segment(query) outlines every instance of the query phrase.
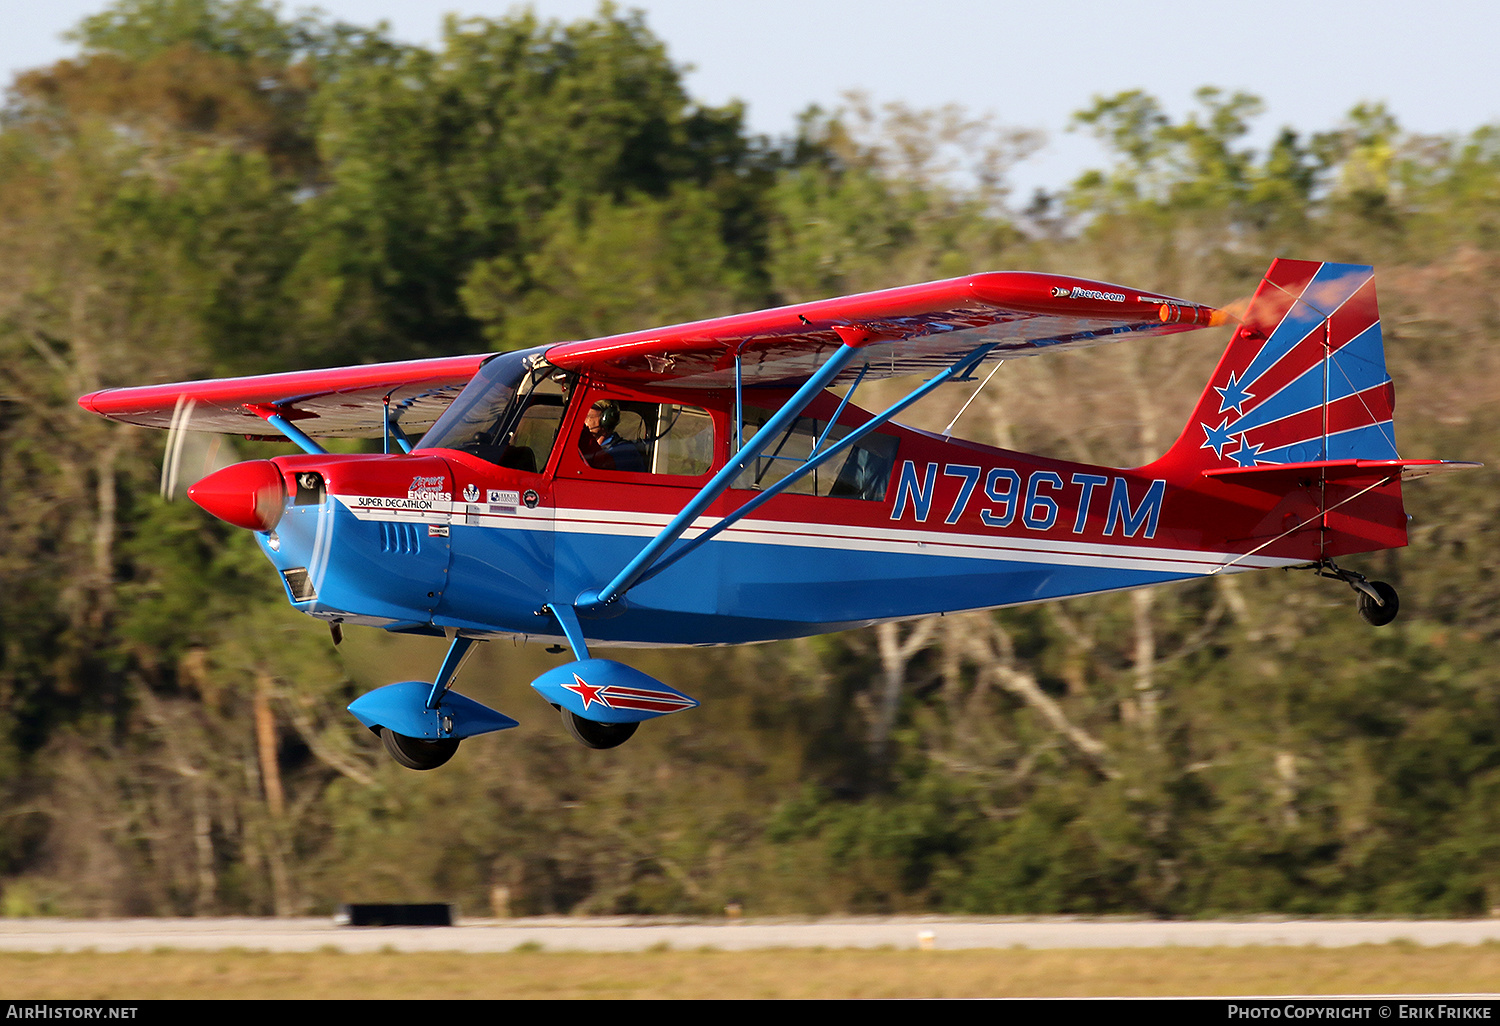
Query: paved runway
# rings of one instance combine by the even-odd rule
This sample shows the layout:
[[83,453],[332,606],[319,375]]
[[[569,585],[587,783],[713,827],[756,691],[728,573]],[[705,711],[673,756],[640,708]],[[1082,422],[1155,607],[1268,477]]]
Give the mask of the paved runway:
[[1422,945],[1466,944],[1500,941],[1500,919],[1456,921],[1359,921],[1339,920],[1179,922],[1065,919],[981,919],[932,917],[851,918],[816,920],[687,921],[639,918],[554,918],[461,921],[455,927],[344,927],[326,918],[266,919],[238,918],[99,920],[0,919],[0,951],[50,952],[151,950],[158,949],[301,951],[336,949],[347,952],[388,950],[415,951],[506,952],[526,944],[551,951],[638,951],[651,948],[741,950],[787,947],[931,949],[1034,948],[1121,948],[1175,946],[1311,945],[1329,947],[1403,940]]

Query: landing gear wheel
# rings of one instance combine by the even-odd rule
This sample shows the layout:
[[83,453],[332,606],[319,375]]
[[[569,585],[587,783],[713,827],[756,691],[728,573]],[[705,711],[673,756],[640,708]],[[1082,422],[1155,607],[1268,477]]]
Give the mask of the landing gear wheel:
[[1399,611],[1399,600],[1396,590],[1386,582],[1372,581],[1370,585],[1380,596],[1380,603],[1376,602],[1372,597],[1363,591],[1357,592],[1357,605],[1360,616],[1369,624],[1376,627],[1387,625],[1395,619]]
[[451,759],[459,747],[460,739],[452,738],[430,741],[401,735],[382,725],[380,735],[385,748],[395,761],[404,767],[415,770],[430,770],[441,766]]
[[583,746],[598,750],[610,749],[619,746],[633,736],[639,726],[638,722],[610,724],[601,723],[583,718],[563,708],[561,712],[563,722],[569,734]]

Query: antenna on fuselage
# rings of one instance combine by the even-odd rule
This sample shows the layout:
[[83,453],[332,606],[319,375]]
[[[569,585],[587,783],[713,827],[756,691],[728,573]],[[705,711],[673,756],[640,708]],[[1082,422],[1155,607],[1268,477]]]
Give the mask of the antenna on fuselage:
[[981,384],[945,428],[942,434],[944,438],[951,437],[952,430],[957,421],[988,384],[1001,367],[1005,364],[1006,360],[1000,360]]

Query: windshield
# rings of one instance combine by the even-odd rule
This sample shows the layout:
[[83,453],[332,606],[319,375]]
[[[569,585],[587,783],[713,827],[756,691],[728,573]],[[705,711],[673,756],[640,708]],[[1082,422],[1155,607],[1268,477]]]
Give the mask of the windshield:
[[[540,468],[536,458],[541,420],[548,420],[554,437],[565,401],[563,383],[556,380],[558,372],[540,358],[546,346],[520,352],[502,354],[486,362],[456,400],[422,439],[421,448],[445,448],[465,451],[496,464],[535,472]],[[516,438],[518,422],[527,438]],[[550,436],[543,455],[550,447]]]
[[460,449],[478,440],[479,436],[492,428],[507,408],[524,376],[529,358],[542,352],[539,348],[534,350],[501,354],[485,362],[464,389],[444,413],[422,438],[420,447]]

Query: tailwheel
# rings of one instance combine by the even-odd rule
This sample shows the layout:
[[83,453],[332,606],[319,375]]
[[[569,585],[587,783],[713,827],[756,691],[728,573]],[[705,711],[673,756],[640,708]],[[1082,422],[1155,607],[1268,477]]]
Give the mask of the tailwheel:
[[1297,568],[1311,570],[1321,577],[1343,581],[1355,591],[1358,613],[1365,622],[1373,626],[1384,626],[1392,622],[1398,614],[1400,605],[1396,589],[1384,581],[1369,581],[1364,575],[1338,566],[1330,560],[1324,560]]
[[1400,605],[1398,595],[1394,587],[1383,581],[1368,582],[1367,587],[1377,595],[1373,596],[1363,588],[1357,589],[1357,606],[1360,616],[1371,626],[1383,626],[1392,622],[1398,614]]
[[398,764],[413,770],[430,770],[441,766],[451,759],[459,747],[460,739],[450,738],[431,741],[405,736],[383,726],[379,730],[385,748]]
[[602,750],[617,747],[629,739],[637,730],[639,723],[635,722],[607,724],[594,721],[578,716],[564,707],[561,712],[563,722],[569,734],[582,745],[591,749]]

